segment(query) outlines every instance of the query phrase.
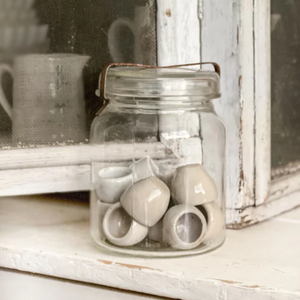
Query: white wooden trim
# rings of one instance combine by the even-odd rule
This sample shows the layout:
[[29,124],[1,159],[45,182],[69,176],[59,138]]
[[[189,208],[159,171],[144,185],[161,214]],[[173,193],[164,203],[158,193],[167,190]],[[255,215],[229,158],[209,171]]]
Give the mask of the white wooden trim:
[[[94,159],[101,160],[107,159],[117,161],[128,160],[129,157],[132,157],[132,144],[106,144],[104,145],[93,146],[87,145],[60,147],[46,147],[29,149],[11,150],[0,151],[0,170],[22,169],[50,167],[58,166],[79,165],[90,164],[92,151]],[[144,144],[142,143],[136,144],[134,154],[136,158],[146,156],[154,157],[158,159],[167,158],[167,153],[165,152],[165,148],[161,143],[157,142],[158,143]]]
[[270,90],[271,88],[271,61],[271,48],[270,44],[271,34],[271,29],[270,25],[271,21],[270,0],[254,0],[254,34],[255,56],[255,108],[256,114],[255,120],[256,124],[255,129],[255,139],[256,143],[255,148],[255,162],[256,166],[255,179],[255,183],[256,187],[255,192],[255,204],[259,205],[265,202],[267,199],[269,192],[271,177],[271,120],[270,116],[271,94]]
[[298,171],[298,172],[281,177],[272,180],[269,192],[268,202],[276,200],[292,193],[296,192],[300,190],[300,171]]
[[16,149],[17,150],[4,150],[0,151],[0,170],[22,169],[37,168],[60,166],[76,165],[89,164],[90,160],[90,155],[91,147],[88,145],[79,145],[77,146],[68,146],[48,147]]
[[272,168],[271,172],[271,176],[272,180],[288,175],[290,175],[299,171],[300,171],[300,161],[295,161],[297,162],[292,162],[282,167],[274,168]]
[[6,196],[25,195],[36,194],[83,191],[90,189],[90,165],[71,165],[69,166],[43,167],[24,169],[6,170],[0,171],[0,197]]
[[[263,1],[255,0],[255,28],[254,32],[255,40],[255,85],[256,125],[256,143],[255,152],[256,170],[255,175],[256,179],[255,202],[256,206],[282,198],[280,209],[284,211],[284,203],[287,211],[292,204],[288,203],[289,195],[300,190],[300,179],[299,164],[293,163],[286,167],[290,174],[282,176],[278,175],[272,181],[271,158],[271,103],[271,19],[271,15],[270,0]],[[276,175],[276,169],[272,172]],[[258,212],[254,212],[255,216]],[[279,203],[277,200],[275,203]]]
[[228,228],[239,229],[250,226],[263,221],[267,220],[276,216],[280,214],[300,206],[300,191],[287,195],[276,200],[270,202],[266,202],[259,206],[254,206],[248,207],[242,210],[231,210],[227,209],[227,213],[226,220]]
[[[198,0],[165,0],[163,1],[157,1],[157,27],[158,65],[161,66],[200,62],[200,22],[198,14]],[[175,138],[169,141],[164,138],[164,134],[167,133],[177,135],[178,130],[186,130],[191,137],[199,137],[199,118],[197,114],[188,114],[184,115],[168,115],[160,116],[159,121],[159,129],[160,141],[168,148],[174,149],[177,143],[183,143]],[[200,138],[193,140],[193,144],[189,144],[188,152],[195,152],[194,147],[198,152],[194,157],[193,162],[201,163],[202,159],[201,146]],[[180,129],[181,125],[184,126]]]
[[[108,144],[104,145],[90,146],[57,147],[41,148],[5,151],[0,151],[0,196],[26,195],[32,194],[79,191],[89,190],[91,178],[90,170],[91,154],[94,162],[99,162],[102,167],[106,166],[108,161],[118,163],[130,163],[133,153],[133,149],[131,144]],[[188,142],[177,145],[175,153],[170,149],[166,150],[165,146],[161,143],[157,142],[152,144],[144,143],[135,144],[134,151],[134,158],[137,159],[148,156],[155,160],[158,167],[163,168],[165,176],[171,176],[175,169],[180,165],[187,163],[194,163],[195,161],[188,161],[185,159],[187,152],[189,155],[189,159],[198,159],[198,147],[196,153],[188,152],[193,149]],[[195,140],[191,139],[186,141],[193,144]]]
[[226,183],[227,192],[226,196],[228,208],[237,209],[247,206],[254,205],[254,197],[253,193],[254,187],[254,127],[253,86],[253,22],[252,17],[253,5],[252,1],[243,1],[203,0],[203,11],[201,25],[201,52],[203,61],[215,61],[219,63],[221,67],[221,84],[222,96],[221,100],[215,101],[216,112],[220,115],[226,126],[227,130],[227,155],[226,168],[227,166]]
[[239,84],[240,92],[240,134],[241,150],[240,157],[241,161],[240,180],[240,184],[242,196],[240,207],[244,207],[254,205],[255,195],[255,181],[254,177],[255,167],[255,124],[254,87],[254,54],[253,47],[254,43],[253,30],[253,14],[254,12],[253,1],[240,1],[240,21],[238,35],[240,70]]
[[157,0],[157,36],[158,58],[158,66],[164,66],[187,63],[200,62],[200,25],[198,17],[198,0]]
[[[92,154],[94,159],[103,163],[107,160],[112,161],[125,161],[132,157],[132,145],[126,144],[113,144],[107,145],[91,146],[87,145],[64,147],[55,147],[0,151],[0,196],[24,195],[33,194],[63,192],[90,190],[90,177],[90,159]],[[161,143],[152,143],[151,145],[147,144],[138,144],[135,148],[135,158],[143,157],[149,155],[154,158],[159,159],[170,158],[170,154],[166,153],[165,148]]]

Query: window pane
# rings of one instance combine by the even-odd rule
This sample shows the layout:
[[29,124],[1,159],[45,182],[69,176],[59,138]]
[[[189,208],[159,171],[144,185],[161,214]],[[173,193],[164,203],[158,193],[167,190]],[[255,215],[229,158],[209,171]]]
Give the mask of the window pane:
[[[5,109],[0,104],[0,147],[32,146],[46,144],[68,144],[88,142],[90,124],[101,105],[99,98],[94,95],[98,85],[98,80],[102,67],[109,62],[124,62],[156,64],[156,13],[155,0],[86,0],[82,1],[72,0],[36,0],[33,7],[23,13],[26,17],[33,12],[37,15],[35,28],[40,28],[44,23],[49,25],[47,36],[49,40],[44,39],[44,48],[9,47],[0,50],[0,64],[5,63],[13,65],[12,59],[16,54],[33,53],[69,53],[87,55],[91,57],[87,65],[84,69],[84,96],[80,96],[81,91],[79,74],[83,68],[78,60],[70,60],[72,67],[65,59],[61,59],[61,63],[53,66],[55,74],[51,77],[46,71],[52,66],[41,67],[36,60],[19,67],[14,66],[20,76],[15,76],[15,87],[11,77],[8,72],[4,72],[1,83],[9,103],[12,107],[12,121]],[[3,28],[14,26],[0,20],[0,32]],[[28,24],[18,24],[17,26],[27,28]]]
[[[271,11],[272,27],[272,107],[271,112],[272,130],[271,141],[272,157],[272,167],[281,169],[289,164],[296,164],[300,159],[300,63],[300,21],[299,17],[300,11],[300,0],[271,0],[272,7]],[[283,173],[279,171],[278,175]]]

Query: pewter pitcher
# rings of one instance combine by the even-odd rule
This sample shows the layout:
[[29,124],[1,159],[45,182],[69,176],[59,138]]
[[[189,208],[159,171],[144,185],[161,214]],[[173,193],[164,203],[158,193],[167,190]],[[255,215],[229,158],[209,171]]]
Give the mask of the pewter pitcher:
[[0,79],[5,72],[10,72],[14,80],[13,89],[13,107],[9,104],[1,87],[0,88],[0,103],[12,121],[12,139],[14,143],[26,143],[41,144],[45,143],[80,142],[84,141],[86,137],[86,124],[83,77],[82,76],[83,69],[90,57],[73,54],[48,54],[44,55],[36,54],[17,56],[12,67],[5,65],[0,65]]

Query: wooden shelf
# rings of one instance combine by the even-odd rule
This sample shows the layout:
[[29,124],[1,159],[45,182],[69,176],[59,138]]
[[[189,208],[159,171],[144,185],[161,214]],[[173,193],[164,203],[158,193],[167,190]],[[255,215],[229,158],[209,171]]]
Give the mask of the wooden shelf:
[[26,197],[0,198],[0,267],[74,280],[176,299],[197,300],[223,299],[238,300],[244,299],[259,300],[300,300],[300,245],[299,241],[300,231],[300,208],[267,222],[239,231],[228,231],[227,240],[223,246],[217,250],[201,256],[175,259],[144,259],[118,256],[102,252],[89,236],[89,204],[56,196],[28,196]]

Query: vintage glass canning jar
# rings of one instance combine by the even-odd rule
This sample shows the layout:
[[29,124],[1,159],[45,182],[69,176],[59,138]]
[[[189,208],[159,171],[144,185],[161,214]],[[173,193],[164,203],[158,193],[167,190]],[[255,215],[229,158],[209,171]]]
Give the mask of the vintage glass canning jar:
[[103,111],[93,121],[91,133],[91,169],[92,177],[91,200],[91,234],[95,241],[102,247],[115,252],[140,256],[159,257],[181,256],[202,253],[220,246],[225,241],[225,200],[224,187],[225,131],[224,125],[215,112],[212,100],[220,97],[220,79],[218,66],[214,63],[215,71],[183,67],[159,68],[135,66],[116,66],[107,68],[102,77],[100,92],[106,100]]

